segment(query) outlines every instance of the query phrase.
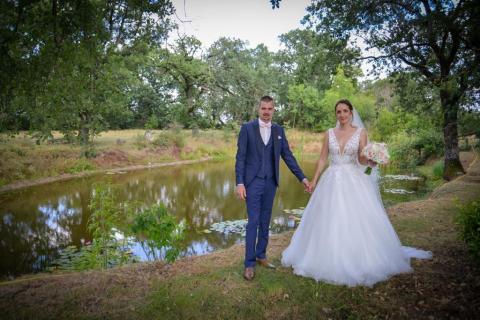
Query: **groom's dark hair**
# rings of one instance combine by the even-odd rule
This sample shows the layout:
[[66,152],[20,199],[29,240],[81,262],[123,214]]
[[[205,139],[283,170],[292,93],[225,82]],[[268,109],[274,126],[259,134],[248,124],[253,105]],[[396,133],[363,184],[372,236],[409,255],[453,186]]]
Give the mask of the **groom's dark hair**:
[[270,96],[266,95],[262,97],[261,97],[258,105],[260,108],[260,106],[262,102],[266,103],[270,103],[274,104],[274,99]]

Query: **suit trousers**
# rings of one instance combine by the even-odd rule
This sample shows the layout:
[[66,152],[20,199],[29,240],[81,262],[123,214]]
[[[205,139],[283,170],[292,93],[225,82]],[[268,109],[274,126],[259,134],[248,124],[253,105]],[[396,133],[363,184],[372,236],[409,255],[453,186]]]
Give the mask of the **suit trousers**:
[[248,218],[248,222],[246,228],[246,239],[245,262],[245,267],[254,267],[256,263],[256,259],[265,259],[269,236],[269,229],[273,203],[277,187],[274,177],[266,178],[255,177],[253,181],[246,187],[246,193],[247,195],[246,202]]

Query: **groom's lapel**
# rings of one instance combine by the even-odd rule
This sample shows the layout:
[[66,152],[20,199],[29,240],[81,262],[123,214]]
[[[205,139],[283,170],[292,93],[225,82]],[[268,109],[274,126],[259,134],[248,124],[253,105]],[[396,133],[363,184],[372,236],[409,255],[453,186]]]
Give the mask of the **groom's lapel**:
[[279,140],[278,127],[276,124],[272,124],[271,131],[271,135],[273,140],[274,148],[274,152],[275,156],[278,154],[279,150]]
[[259,123],[258,119],[253,122],[253,124],[256,140],[257,150],[260,156],[262,153],[262,149],[264,145],[262,137],[261,138]]

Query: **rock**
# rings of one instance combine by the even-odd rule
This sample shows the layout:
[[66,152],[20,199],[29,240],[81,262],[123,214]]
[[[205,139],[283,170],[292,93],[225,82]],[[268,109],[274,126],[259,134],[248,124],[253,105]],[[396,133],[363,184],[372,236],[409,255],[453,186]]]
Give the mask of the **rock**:
[[144,135],[145,139],[149,142],[152,142],[154,139],[153,133],[149,130],[147,130]]

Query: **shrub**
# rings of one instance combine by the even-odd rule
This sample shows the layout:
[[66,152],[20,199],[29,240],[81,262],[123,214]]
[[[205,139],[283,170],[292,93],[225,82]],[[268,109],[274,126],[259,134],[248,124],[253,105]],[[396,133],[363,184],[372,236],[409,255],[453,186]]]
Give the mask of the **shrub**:
[[95,158],[97,156],[97,152],[93,146],[89,145],[82,151],[82,155],[86,158]]
[[119,214],[121,210],[116,201],[112,185],[108,183],[95,185],[93,193],[89,205],[91,212],[90,218],[87,223],[87,228],[92,234],[92,242],[78,249],[74,246],[68,246],[60,252],[59,258],[53,261],[52,265],[62,270],[85,270],[103,268],[110,268],[115,266],[138,261],[128,248],[129,243],[127,239],[117,240],[115,236],[117,229],[114,227],[119,224]]
[[460,238],[465,241],[468,247],[469,251],[477,262],[480,263],[480,199],[476,200],[459,207],[459,211],[456,217],[456,222],[459,228],[460,234]]
[[108,268],[109,255],[114,251],[110,244],[115,240],[113,230],[117,224],[118,210],[112,186],[108,184],[105,185],[96,185],[90,201],[89,208],[92,211],[89,219],[87,228],[92,234],[93,240],[92,244],[93,248],[93,254],[98,257],[103,268]]
[[403,131],[393,135],[388,144],[393,162],[395,162],[402,167],[414,167],[423,164],[430,156],[434,155],[438,156],[442,155],[444,145],[442,136],[440,132],[436,132],[433,128],[429,130],[421,130],[415,133],[408,133]]
[[85,171],[94,170],[95,168],[88,160],[84,159],[79,159],[74,165],[66,170],[67,173],[71,173],[72,174],[81,172]]
[[141,242],[142,247],[149,258],[155,260],[161,258],[160,256],[163,252],[165,261],[174,262],[180,253],[180,244],[184,237],[184,228],[183,224],[177,224],[174,217],[170,215],[164,205],[159,204],[143,210],[135,214],[131,228],[133,233]]
[[143,149],[147,147],[147,141],[144,135],[138,134],[134,136],[133,143],[138,149]]
[[156,129],[157,129],[159,125],[159,121],[155,114],[152,114],[148,119],[145,124],[145,129],[149,130]]
[[443,160],[439,160],[435,162],[432,168],[432,171],[434,179],[443,179],[444,167],[444,162]]
[[155,138],[152,143],[156,146],[158,147],[162,147],[167,148],[172,146],[173,144],[170,136],[164,133],[159,133]]
[[[60,252],[59,257],[53,261],[52,266],[62,270],[83,270],[103,268],[110,268],[116,266],[139,261],[138,257],[134,256],[130,249],[134,239],[139,242],[148,258],[153,259],[164,259],[169,262],[175,261],[179,256],[181,249],[181,243],[184,238],[184,223],[177,224],[173,216],[169,214],[165,206],[160,204],[139,210],[140,204],[128,202],[119,204],[112,185],[108,183],[95,185],[89,205],[91,214],[86,227],[92,234],[92,242],[78,249],[74,246],[68,246]],[[121,224],[126,221],[129,227],[125,227],[123,234],[115,227]]]
[[159,147],[163,147],[166,148],[175,146],[181,149],[185,146],[186,142],[185,143],[186,140],[184,136],[181,131],[177,132],[173,131],[168,131],[166,132],[162,132],[158,134],[155,138],[153,142],[153,144]]

